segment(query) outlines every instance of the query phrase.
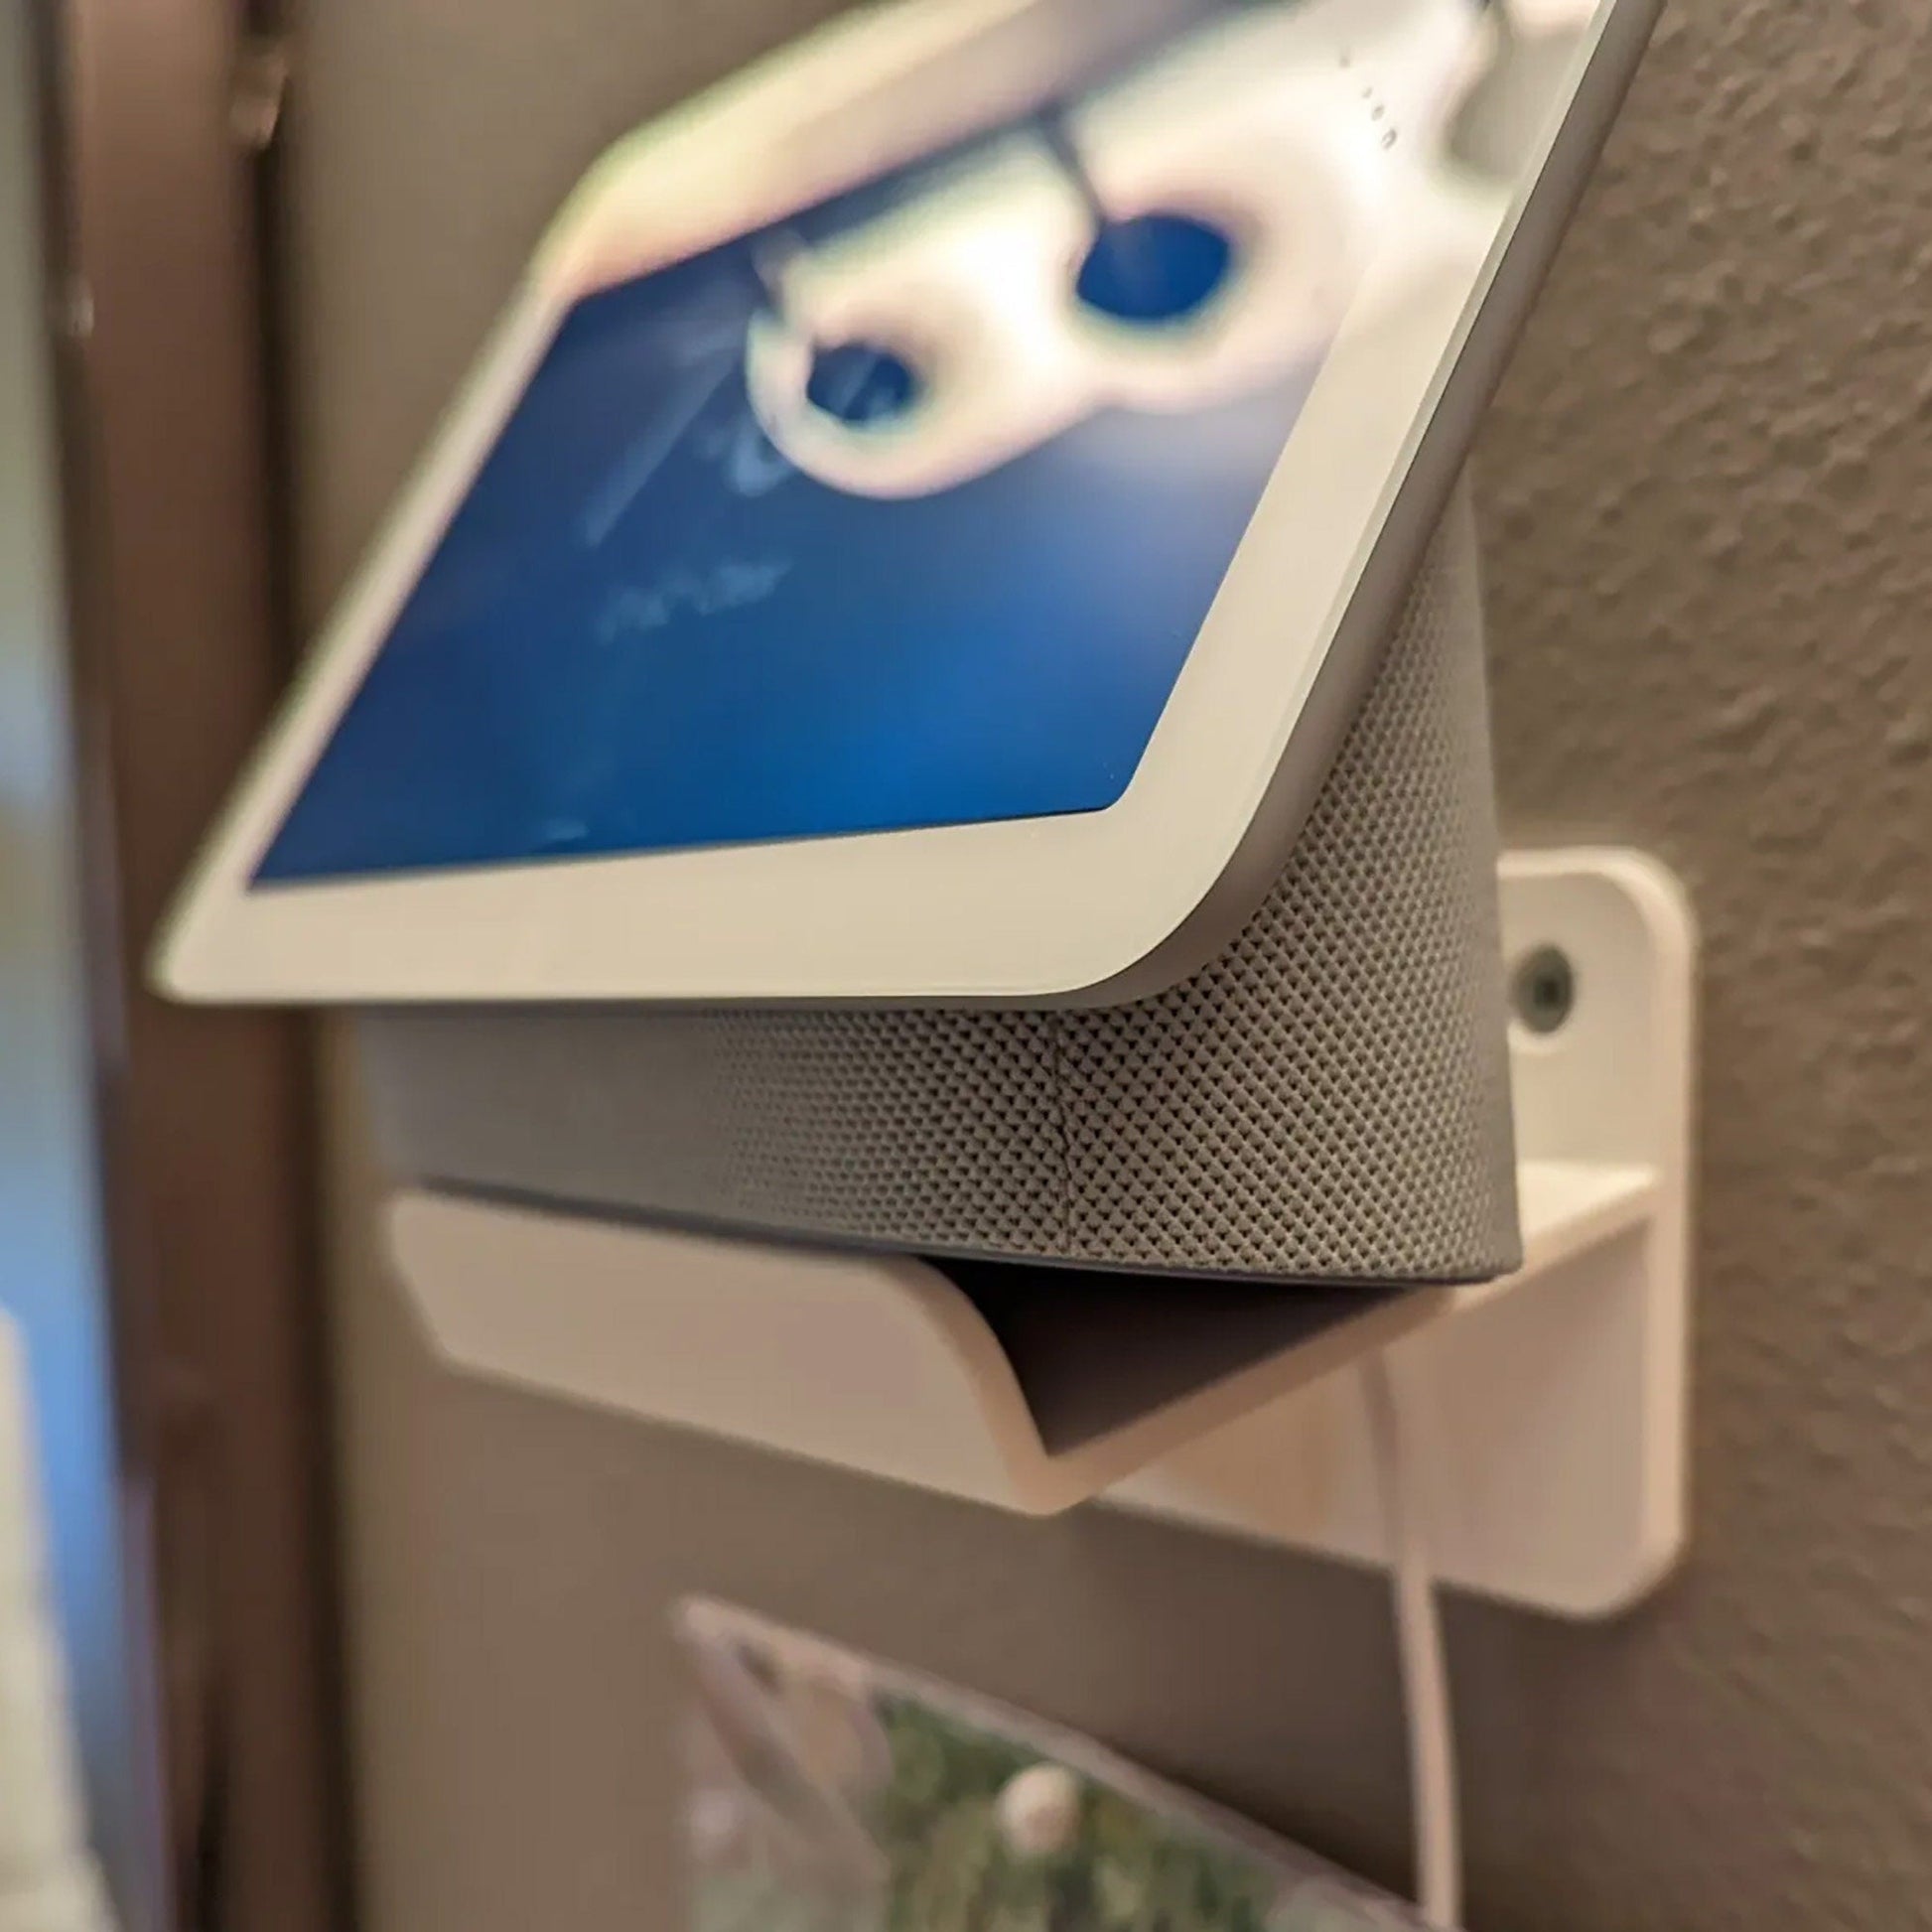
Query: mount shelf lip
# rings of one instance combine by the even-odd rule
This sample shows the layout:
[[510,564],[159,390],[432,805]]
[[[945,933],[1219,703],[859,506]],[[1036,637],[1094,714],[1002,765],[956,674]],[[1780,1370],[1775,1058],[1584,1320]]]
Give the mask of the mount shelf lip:
[[[1093,1498],[1181,1446],[1429,1326],[1518,1294],[1544,1272],[1642,1228],[1657,1191],[1656,1175],[1643,1169],[1533,1161],[1521,1169],[1527,1266],[1499,1283],[1413,1291],[1389,1301],[1364,1295],[1361,1312],[1068,1451],[1048,1450],[1013,1363],[971,1299],[937,1269],[913,1259],[829,1254],[662,1231],[412,1189],[389,1204],[390,1249],[445,1359],[471,1373],[1037,1515],[1053,1515]],[[910,1390],[927,1406],[921,1447],[902,1440],[920,1421],[903,1413]]]

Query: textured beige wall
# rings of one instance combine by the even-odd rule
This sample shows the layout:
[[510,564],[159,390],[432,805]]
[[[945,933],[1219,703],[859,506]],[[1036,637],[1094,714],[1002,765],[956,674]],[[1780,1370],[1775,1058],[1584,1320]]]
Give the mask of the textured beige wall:
[[[1708,927],[1710,983],[1695,1561],[1659,1603],[1618,1628],[1580,1631],[1459,1605],[1450,1632],[1465,1725],[1474,1922],[1487,1932],[1925,1925],[1932,1891],[1932,1083],[1922,977],[1932,950],[1932,94],[1925,89],[1932,7],[1678,0],[1493,423],[1486,460],[1504,791],[1519,836],[1623,838],[1658,850],[1690,879]],[[1364,1578],[1102,1515],[1037,1526],[443,1380],[365,1258],[354,1212],[344,1215],[343,1365],[364,1843],[374,1932],[672,1926],[666,1601],[685,1587],[717,1590],[1041,1709],[1396,1882],[1404,1865],[1403,1766],[1380,1590]],[[807,18],[798,0],[334,0],[310,10],[295,200],[310,586],[319,606],[361,544],[556,199],[607,137]]]

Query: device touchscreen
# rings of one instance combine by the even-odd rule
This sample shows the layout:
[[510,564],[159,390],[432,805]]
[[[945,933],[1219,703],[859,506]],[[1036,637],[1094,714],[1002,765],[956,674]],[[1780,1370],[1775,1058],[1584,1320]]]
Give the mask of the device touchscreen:
[[[1472,0],[1311,5],[1218,1],[1105,76],[1015,120],[672,265],[574,296],[254,874],[254,887],[1102,811],[1127,789],[1363,277],[1392,236],[1378,227],[1449,168],[1436,137],[1484,24]],[[1351,14],[1383,30],[1350,46]]]

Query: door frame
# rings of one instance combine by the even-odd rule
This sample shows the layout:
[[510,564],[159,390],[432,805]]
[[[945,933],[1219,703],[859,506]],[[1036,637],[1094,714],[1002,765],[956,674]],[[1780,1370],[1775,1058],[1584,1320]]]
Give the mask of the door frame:
[[308,1025],[285,1017],[185,1012],[149,992],[143,965],[162,910],[282,689],[292,660],[272,235],[273,158],[261,113],[236,107],[267,20],[233,0],[42,0],[40,28],[48,244],[62,455],[83,904],[132,1576],[145,1587],[160,1742],[155,1813],[174,1893],[159,1926],[336,1932],[350,1922],[312,1047]]

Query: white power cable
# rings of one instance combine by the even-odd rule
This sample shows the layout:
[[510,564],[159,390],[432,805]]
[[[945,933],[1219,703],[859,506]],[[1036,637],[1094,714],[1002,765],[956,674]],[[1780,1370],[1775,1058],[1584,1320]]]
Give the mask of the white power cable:
[[1425,1516],[1407,1444],[1403,1417],[1386,1353],[1377,1351],[1361,1368],[1386,1542],[1391,1558],[1395,1618],[1409,1743],[1419,1907],[1430,1924],[1449,1929],[1460,1925],[1462,1877],[1459,1818],[1452,1720],[1438,1596],[1427,1546]]

